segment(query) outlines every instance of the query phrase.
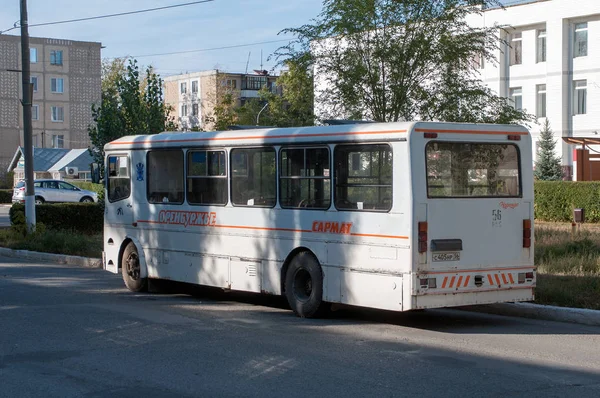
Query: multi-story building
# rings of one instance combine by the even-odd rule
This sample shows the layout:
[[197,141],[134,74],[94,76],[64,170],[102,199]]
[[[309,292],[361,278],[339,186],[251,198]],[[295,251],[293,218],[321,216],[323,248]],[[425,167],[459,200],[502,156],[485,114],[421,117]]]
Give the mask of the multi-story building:
[[600,23],[600,2],[596,0],[525,0],[517,3],[509,1],[504,9],[497,8],[485,10],[482,15],[470,15],[468,21],[473,26],[491,26],[495,24],[511,26],[507,31],[500,31],[500,35],[510,44],[497,53],[498,65],[484,64],[482,71],[482,80],[500,95],[511,98],[515,106],[537,116],[538,125],[532,126],[535,152],[543,123],[547,119],[558,143],[557,154],[561,156],[565,177],[573,178],[573,146],[560,137],[596,137],[600,129]]
[[[86,42],[46,38],[30,37],[31,79],[33,86],[33,101],[32,110],[34,147],[49,148],[87,148],[90,144],[87,128],[92,121],[91,104],[100,102],[101,94],[101,44],[96,42]],[[20,100],[22,96],[22,79],[20,71],[22,65],[20,36],[0,35],[0,172],[4,172],[18,147],[23,144],[23,114]]]
[[182,130],[198,129],[208,131],[214,128],[214,109],[220,97],[226,93],[232,93],[237,101],[236,105],[242,106],[247,100],[259,97],[258,92],[265,85],[272,91],[281,93],[275,84],[277,76],[268,75],[266,71],[259,71],[255,74],[231,73],[214,70],[204,71],[164,77],[164,88],[165,103],[173,108],[171,113]]

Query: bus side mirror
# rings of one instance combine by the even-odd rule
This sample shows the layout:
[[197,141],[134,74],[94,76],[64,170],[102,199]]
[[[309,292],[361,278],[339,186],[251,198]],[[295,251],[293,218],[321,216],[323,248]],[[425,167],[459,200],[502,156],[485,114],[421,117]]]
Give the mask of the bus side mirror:
[[91,163],[91,178],[92,182],[97,184],[100,183],[100,168],[98,163],[94,162],[95,163]]

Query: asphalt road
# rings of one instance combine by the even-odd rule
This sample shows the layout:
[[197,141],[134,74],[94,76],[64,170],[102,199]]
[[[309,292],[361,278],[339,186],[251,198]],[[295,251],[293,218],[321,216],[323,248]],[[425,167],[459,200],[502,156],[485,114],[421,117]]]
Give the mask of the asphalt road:
[[481,314],[455,310],[439,310],[400,314],[387,312],[343,308],[328,319],[308,320],[295,317],[282,301],[249,295],[216,293],[210,290],[168,284],[169,292],[159,294],[136,294],[126,291],[119,276],[101,270],[26,263],[0,257],[0,397],[7,397],[193,397],[528,397],[600,397],[600,328]]
[[9,215],[10,205],[4,205],[0,204],[0,227],[8,227],[10,226],[10,222]]

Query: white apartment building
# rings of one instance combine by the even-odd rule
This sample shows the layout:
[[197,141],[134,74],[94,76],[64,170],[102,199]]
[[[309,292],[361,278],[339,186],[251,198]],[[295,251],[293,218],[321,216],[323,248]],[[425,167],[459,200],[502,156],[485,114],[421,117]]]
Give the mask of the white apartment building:
[[507,6],[503,9],[488,9],[481,15],[472,15],[467,21],[473,26],[509,25],[511,29],[500,34],[511,43],[497,53],[498,65],[485,64],[481,71],[483,82],[500,95],[511,98],[515,105],[537,116],[538,124],[530,128],[537,145],[540,130],[546,117],[557,141],[557,154],[561,156],[567,179],[572,176],[574,147],[564,142],[560,137],[595,137],[600,131],[600,0],[530,0]]

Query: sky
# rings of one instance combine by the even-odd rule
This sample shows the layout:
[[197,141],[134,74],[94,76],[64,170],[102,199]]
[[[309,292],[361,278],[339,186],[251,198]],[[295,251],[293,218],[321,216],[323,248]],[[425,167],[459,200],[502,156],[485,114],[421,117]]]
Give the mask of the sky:
[[[298,27],[317,17],[321,10],[323,0],[215,0],[211,2],[144,13],[78,22],[29,28],[30,37],[47,37],[61,39],[99,42],[103,45],[102,58],[133,56],[142,66],[153,65],[160,76],[165,77],[170,75],[214,69],[243,74],[248,63],[248,73],[261,68],[271,71],[277,61],[267,59],[279,47],[292,37],[278,33],[285,28]],[[147,9],[191,2],[191,0],[27,0],[29,25]],[[0,0],[0,32],[10,28],[20,19],[20,0]],[[212,49],[218,47],[236,46],[277,40],[285,40],[280,42],[242,46],[235,48],[167,55],[155,55],[173,52]],[[3,34],[20,35],[20,28]]]

